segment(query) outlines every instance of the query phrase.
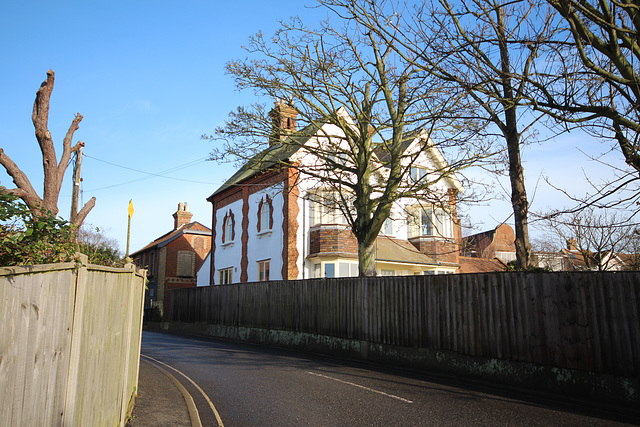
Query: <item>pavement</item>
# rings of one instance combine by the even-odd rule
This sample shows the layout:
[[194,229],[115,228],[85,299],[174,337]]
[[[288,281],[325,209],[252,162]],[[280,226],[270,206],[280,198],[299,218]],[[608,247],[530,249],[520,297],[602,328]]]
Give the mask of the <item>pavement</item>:
[[158,427],[166,426],[179,427],[201,427],[201,422],[191,396],[187,391],[167,369],[159,364],[141,357],[137,395],[131,419],[127,425],[133,427],[145,427],[149,426]]

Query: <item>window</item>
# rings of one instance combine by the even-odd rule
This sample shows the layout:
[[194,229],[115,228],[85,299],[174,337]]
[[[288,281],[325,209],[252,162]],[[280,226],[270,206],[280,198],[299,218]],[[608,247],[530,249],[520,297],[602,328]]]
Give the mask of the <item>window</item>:
[[382,269],[381,271],[381,275],[384,276],[393,276],[395,275],[395,271],[390,269]]
[[177,276],[182,277],[193,277],[195,272],[195,253],[191,251],[178,251],[177,268]]
[[385,221],[383,227],[383,233],[387,235],[393,235],[393,215],[391,212],[389,216]]
[[420,233],[422,235],[433,235],[433,224],[432,211],[423,209],[421,210]]
[[149,273],[148,273],[150,277],[154,276],[155,272],[155,252],[150,252],[148,256],[148,269]]
[[334,278],[335,276],[335,264],[333,263],[325,263],[324,266],[324,277],[327,278]]
[[358,277],[359,275],[359,267],[358,263],[351,263],[350,266],[350,277]]
[[235,234],[234,227],[235,223],[234,216],[230,209],[223,219],[222,236],[222,243],[226,243],[234,241]]
[[416,183],[420,181],[425,177],[427,173],[427,169],[422,167],[414,167],[412,166],[410,170],[410,174],[411,180],[412,183]]
[[453,238],[453,223],[449,214],[442,209],[436,208],[420,208],[411,210],[408,217],[409,231],[409,237],[428,236],[433,236],[449,238]]
[[232,276],[233,268],[225,268],[227,269],[223,269],[219,270],[219,283],[220,285],[231,284],[232,282]]
[[350,275],[349,271],[350,267],[349,263],[341,262],[339,263],[338,264],[338,277],[349,277]]
[[340,208],[339,199],[336,195],[328,191],[321,191],[314,194],[310,195],[309,199],[311,202],[311,225],[328,224],[347,224],[346,218]]
[[327,262],[314,264],[313,269],[313,278],[333,278],[354,277],[358,277],[359,272],[358,263],[354,262]]
[[408,218],[409,232],[409,237],[428,236],[432,235],[433,228],[432,213],[431,209],[412,209],[409,214]]
[[346,165],[348,156],[346,152],[342,151],[337,147],[333,148],[336,150],[336,154],[329,154],[327,157],[328,162],[327,162],[329,166],[338,165],[343,167]]
[[270,273],[270,260],[265,260],[263,261],[259,261],[258,264],[258,281],[269,281]]
[[268,195],[260,201],[258,208],[258,215],[257,228],[258,232],[264,231],[272,229],[273,223],[273,210],[272,201]]

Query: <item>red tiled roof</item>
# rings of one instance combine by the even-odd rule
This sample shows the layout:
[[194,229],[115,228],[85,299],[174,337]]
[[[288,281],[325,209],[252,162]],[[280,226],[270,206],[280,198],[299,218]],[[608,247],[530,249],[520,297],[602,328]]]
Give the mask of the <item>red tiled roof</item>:
[[459,256],[460,268],[457,273],[475,273],[494,272],[505,271],[506,264],[496,258],[493,259]]
[[190,232],[207,232],[211,233],[211,230],[207,227],[197,222],[192,222],[192,223],[185,225],[179,227],[178,229],[170,231],[147,245],[141,249],[131,254],[132,257],[137,254],[158,246],[165,242],[169,241],[181,234],[185,233],[190,234]]

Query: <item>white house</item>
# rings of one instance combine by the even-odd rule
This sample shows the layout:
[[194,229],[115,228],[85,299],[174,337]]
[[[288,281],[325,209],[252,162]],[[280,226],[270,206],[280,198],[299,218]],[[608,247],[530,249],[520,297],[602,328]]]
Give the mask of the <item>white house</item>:
[[[297,138],[294,143],[275,144],[248,162],[207,199],[213,206],[210,283],[215,285],[268,280],[287,280],[326,277],[358,276],[357,242],[342,212],[331,203],[336,189],[325,188],[320,175],[324,167],[312,148],[334,143],[330,135],[340,135],[340,128],[326,121],[284,138]],[[429,180],[435,182],[433,192],[440,195],[441,203],[424,205],[411,197],[395,201],[390,217],[385,223],[376,242],[376,268],[379,275],[437,274],[454,273],[459,268],[458,251],[461,236],[456,214],[456,195],[464,189],[453,174]],[[425,149],[426,135],[421,134],[406,140],[405,153],[414,153],[409,179],[416,181],[434,174],[446,164],[442,154],[432,145]],[[297,111],[280,100],[272,112],[282,129],[296,130]],[[297,164],[296,168],[284,166],[283,162]],[[351,120],[342,109],[338,112],[347,120]],[[376,179],[385,179],[384,170]]]

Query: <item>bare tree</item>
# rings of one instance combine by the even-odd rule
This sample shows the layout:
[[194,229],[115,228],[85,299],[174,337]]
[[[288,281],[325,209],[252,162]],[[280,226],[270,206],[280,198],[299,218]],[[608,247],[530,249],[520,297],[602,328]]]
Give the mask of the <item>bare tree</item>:
[[568,214],[554,214],[547,216],[544,220],[548,234],[561,247],[566,245],[568,251],[576,251],[584,262],[585,267],[590,270],[603,271],[614,268],[620,268],[615,264],[619,253],[633,251],[634,240],[637,236],[637,228],[635,224],[630,224],[617,213],[605,210],[598,210],[591,207],[587,207],[579,212]]
[[[1,188],[8,192],[17,196],[24,201],[31,211],[36,215],[41,216],[49,214],[55,217],[58,212],[58,199],[65,172],[69,163],[72,154],[85,144],[80,141],[72,147],[72,140],[74,133],[78,128],[83,116],[77,113],[70,126],[63,140],[63,152],[59,162],[58,162],[52,136],[48,129],[48,118],[50,99],[54,84],[54,71],[48,70],[46,79],[37,92],[33,108],[32,121],[34,125],[36,138],[39,144],[42,155],[44,172],[44,190],[42,199],[37,193],[26,175],[0,147],[0,162],[12,179],[17,188],[11,189]],[[78,213],[74,222],[78,226],[82,224],[88,213],[95,206],[95,197],[89,200]]]
[[[270,42],[258,33],[246,48],[252,59],[233,61],[226,66],[239,89],[253,89],[258,95],[280,100],[278,107],[297,121],[297,127],[284,124],[270,116],[264,105],[237,108],[227,123],[208,138],[223,141],[212,153],[212,159],[268,165],[280,165],[300,169],[299,177],[309,179],[333,190],[319,201],[341,210],[357,240],[361,275],[375,275],[375,240],[395,201],[410,196],[426,204],[442,204],[450,211],[449,198],[459,195],[440,191],[444,182],[458,182],[454,173],[488,157],[487,146],[465,144],[473,132],[471,127],[460,128],[456,133],[444,135],[440,131],[451,128],[441,118],[451,116],[454,109],[464,110],[464,101],[454,93],[443,93],[439,85],[418,67],[406,61],[368,29],[334,14],[335,23],[326,20],[319,29],[310,29],[297,19],[284,23]],[[427,175],[411,179],[412,166],[418,157],[426,152],[436,153],[436,148],[448,155],[448,163],[440,155]],[[292,162],[289,155],[302,147],[318,161],[314,164]],[[306,144],[307,137],[314,132],[323,132],[324,144]],[[419,139],[419,147],[410,151],[408,143]],[[456,193],[460,183],[450,186]]]
[[640,46],[638,37],[640,29],[640,15],[637,2],[626,0],[546,0],[556,11],[557,31],[554,39],[547,42],[542,54],[550,69],[536,74],[532,82],[535,87],[530,96],[536,107],[569,129],[578,128],[599,139],[612,141],[623,155],[630,171],[616,171],[616,177],[610,182],[598,185],[595,194],[581,201],[583,205],[604,206],[610,196],[630,191],[635,192],[636,198],[623,193],[621,202],[628,206],[635,206],[638,199],[638,182],[640,178],[640,93]]
[[534,133],[533,126],[539,118],[529,107],[526,84],[541,46],[552,33],[549,16],[536,7],[535,1],[521,0],[510,2],[492,0],[460,1],[453,4],[446,0],[440,0],[438,4],[423,1],[411,10],[402,2],[383,2],[327,0],[332,6],[348,8],[350,17],[376,33],[403,58],[439,80],[444,93],[459,93],[463,105],[475,107],[463,110],[469,114],[463,121],[459,114],[452,123],[459,127],[471,122],[483,124],[484,132],[478,136],[489,143],[503,141],[506,147],[508,171],[511,185],[511,200],[515,222],[517,262],[520,269],[530,266],[531,247],[529,242],[528,217],[529,202],[527,198],[520,149],[526,138]]

